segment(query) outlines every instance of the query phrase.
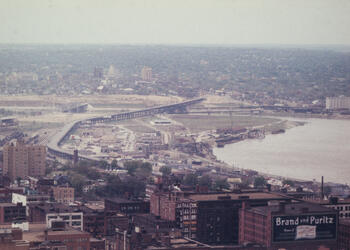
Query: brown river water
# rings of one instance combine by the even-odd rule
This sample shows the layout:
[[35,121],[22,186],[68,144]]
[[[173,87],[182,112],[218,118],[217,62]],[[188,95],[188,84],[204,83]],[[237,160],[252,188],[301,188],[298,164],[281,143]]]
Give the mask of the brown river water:
[[250,139],[236,143],[227,145],[223,148],[214,148],[214,153],[217,159],[240,168],[256,170],[268,174],[305,180],[315,180],[320,181],[323,175],[326,182],[332,182],[346,184],[350,184],[350,120],[320,119],[305,119],[281,118],[306,122],[305,125],[292,128],[281,134],[272,134],[268,135],[263,139]]

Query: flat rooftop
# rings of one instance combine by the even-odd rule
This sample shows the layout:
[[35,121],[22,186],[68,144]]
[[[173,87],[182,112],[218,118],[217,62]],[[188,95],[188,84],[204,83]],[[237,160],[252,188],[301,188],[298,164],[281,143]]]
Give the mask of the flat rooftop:
[[255,200],[264,199],[268,200],[273,199],[279,199],[283,200],[292,199],[292,198],[277,194],[260,192],[257,192],[253,193],[234,193],[204,194],[191,194],[186,197],[187,198],[191,200],[198,201],[205,201],[226,200],[250,200],[257,199]]
[[[320,205],[308,203],[307,202],[303,202],[301,203],[297,203],[278,205],[269,206],[255,207],[248,210],[264,215],[266,215],[270,213],[278,214],[279,213],[289,215],[298,215],[302,214],[319,213],[336,213],[336,211],[330,208],[327,208]],[[284,207],[283,209],[281,208]]]
[[106,198],[105,200],[111,201],[117,203],[142,203],[146,201],[140,200],[129,200],[121,198]]
[[46,203],[42,203],[33,205],[34,206],[38,209],[39,209],[45,212],[46,213],[69,213],[82,212],[77,208],[71,207],[67,205],[60,203],[54,203],[44,202]]

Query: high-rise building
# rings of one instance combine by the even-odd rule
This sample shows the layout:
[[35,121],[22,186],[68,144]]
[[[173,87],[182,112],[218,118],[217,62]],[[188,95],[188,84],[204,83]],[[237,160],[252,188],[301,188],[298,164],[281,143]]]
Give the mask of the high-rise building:
[[23,178],[27,176],[31,176],[38,177],[45,175],[46,163],[46,147],[41,145],[27,145],[22,141],[18,140],[17,142],[5,145],[3,149],[3,175],[7,175],[12,181],[16,180],[18,177]]
[[108,78],[112,78],[116,77],[117,74],[116,71],[115,67],[112,65],[111,64],[108,70],[107,75]]
[[152,68],[144,66],[141,71],[141,74],[142,80],[147,81],[151,81],[152,79]]

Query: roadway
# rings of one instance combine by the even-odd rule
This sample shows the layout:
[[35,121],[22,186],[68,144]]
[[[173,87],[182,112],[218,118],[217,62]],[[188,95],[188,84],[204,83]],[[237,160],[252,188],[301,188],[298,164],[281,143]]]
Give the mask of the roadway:
[[[116,114],[108,116],[98,116],[90,118],[77,120],[71,122],[67,124],[59,131],[55,135],[51,137],[47,145],[48,149],[48,152],[58,157],[69,159],[73,159],[73,152],[68,151],[61,148],[60,145],[66,137],[68,137],[70,133],[80,125],[83,124],[92,124],[106,122],[127,120],[128,119],[133,119],[141,117],[150,116],[156,114],[171,112],[175,112],[177,110],[183,110],[187,106],[203,101],[206,98],[198,98],[179,103],[167,105],[160,106],[134,111]],[[81,156],[80,154],[79,159],[83,159],[96,161],[100,160],[98,158],[87,156]]]

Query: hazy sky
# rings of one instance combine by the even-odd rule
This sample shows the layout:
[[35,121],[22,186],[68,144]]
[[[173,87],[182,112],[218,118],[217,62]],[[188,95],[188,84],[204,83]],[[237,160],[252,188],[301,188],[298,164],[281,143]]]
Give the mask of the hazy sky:
[[210,44],[341,44],[350,45],[350,0],[0,0],[0,43],[138,43],[175,44],[179,43]]

